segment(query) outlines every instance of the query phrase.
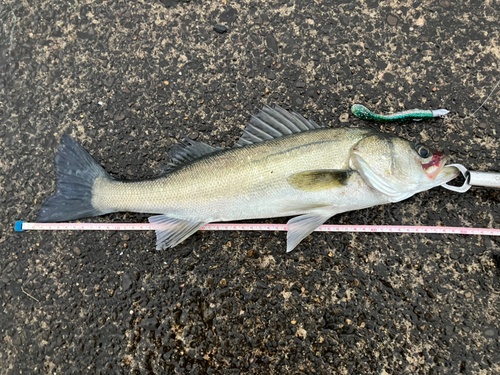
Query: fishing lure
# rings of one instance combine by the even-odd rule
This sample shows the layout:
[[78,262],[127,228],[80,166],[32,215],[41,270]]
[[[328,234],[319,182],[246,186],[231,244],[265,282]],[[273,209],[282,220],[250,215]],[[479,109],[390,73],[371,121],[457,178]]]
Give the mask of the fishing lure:
[[395,113],[388,115],[381,115],[372,113],[369,109],[364,106],[360,104],[354,104],[351,108],[352,113],[357,117],[364,120],[368,120],[384,122],[402,121],[411,120],[418,121],[423,119],[427,119],[439,117],[444,117],[450,112],[445,109],[432,110],[428,110],[414,109]]

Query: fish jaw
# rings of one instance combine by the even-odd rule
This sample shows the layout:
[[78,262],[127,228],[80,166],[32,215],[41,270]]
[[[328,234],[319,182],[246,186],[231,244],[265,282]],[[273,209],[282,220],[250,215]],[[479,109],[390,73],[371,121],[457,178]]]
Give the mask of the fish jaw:
[[443,161],[443,166],[441,166],[439,171],[437,175],[435,176],[433,180],[434,182],[433,187],[435,186],[439,186],[448,182],[455,178],[462,173],[455,167],[451,166],[446,166],[444,162]]
[[433,180],[439,175],[443,168],[444,168],[446,159],[443,153],[439,152],[433,152],[433,156],[430,162],[421,164],[424,172],[429,179]]
[[427,163],[423,163],[422,168],[427,178],[432,181],[432,187],[441,185],[457,177],[460,173],[457,168],[453,167],[446,166],[446,164],[449,160],[449,157],[440,152],[433,152],[433,156],[431,161]]

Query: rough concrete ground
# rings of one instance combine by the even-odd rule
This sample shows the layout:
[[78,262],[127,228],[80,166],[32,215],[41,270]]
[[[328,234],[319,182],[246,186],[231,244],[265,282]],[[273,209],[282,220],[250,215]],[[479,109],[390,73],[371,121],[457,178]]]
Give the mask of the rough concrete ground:
[[[114,177],[129,179],[152,177],[168,162],[167,152],[183,134],[219,147],[235,144],[251,114],[264,104],[276,103],[328,126],[365,126],[378,128],[449,151],[453,160],[473,170],[500,171],[498,164],[500,98],[497,92],[477,114],[471,116],[499,79],[499,1],[343,1],[321,0],[259,1],[152,1],[84,0],[80,2],[4,0],[0,5],[0,46],[0,254],[0,373],[5,374],[122,374],[246,374],[491,374],[500,373],[499,313],[500,273],[499,241],[494,238],[466,236],[314,233],[290,254],[285,254],[285,233],[200,232],[170,251],[155,252],[153,232],[13,232],[15,220],[33,221],[40,206],[54,188],[53,155],[62,134],[72,134]],[[393,224],[499,227],[499,193],[478,188],[461,195],[437,188],[400,203],[338,215],[330,223]],[[449,119],[391,125],[370,124],[350,117],[345,123],[338,121],[356,101],[381,114],[414,108],[435,109],[443,106],[451,111]],[[122,213],[84,221],[146,222],[147,215]],[[227,25],[228,33],[218,34],[212,30],[215,24]]]

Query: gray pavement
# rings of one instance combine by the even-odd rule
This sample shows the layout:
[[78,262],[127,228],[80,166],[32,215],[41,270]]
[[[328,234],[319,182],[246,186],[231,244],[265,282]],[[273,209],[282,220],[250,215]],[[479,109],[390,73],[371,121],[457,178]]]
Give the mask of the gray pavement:
[[[498,171],[500,96],[495,92],[483,108],[471,116],[500,78],[499,1],[282,1],[150,1],[134,2],[106,0],[72,2],[3,0],[0,9],[0,59],[0,277],[0,374],[268,374],[500,374],[499,320],[500,260],[498,239],[471,236],[313,233],[291,253],[285,253],[285,233],[229,232],[199,232],[174,249],[156,253],[154,232],[13,232],[15,220],[34,221],[38,208],[54,189],[54,153],[62,134],[74,136],[112,176],[125,179],[153,178],[169,160],[166,152],[184,135],[217,146],[231,147],[238,139],[250,115],[265,104],[277,103],[327,126],[360,126],[382,129],[451,153],[452,160],[475,170]],[[467,226],[499,228],[499,193],[481,188],[460,194],[437,188],[399,203],[338,215],[328,223]],[[379,114],[414,108],[451,110],[449,119],[386,125],[368,123],[348,116],[351,104],[360,102]],[[83,220],[90,222],[146,222],[148,215],[124,213]],[[228,27],[222,35],[213,30],[215,24]]]

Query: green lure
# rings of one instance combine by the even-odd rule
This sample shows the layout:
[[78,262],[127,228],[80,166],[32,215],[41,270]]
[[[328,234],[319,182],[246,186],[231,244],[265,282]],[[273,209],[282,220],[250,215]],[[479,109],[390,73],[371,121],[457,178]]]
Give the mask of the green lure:
[[352,113],[357,117],[364,120],[368,120],[384,122],[403,121],[407,120],[411,120],[418,121],[424,119],[428,119],[438,117],[443,117],[447,115],[449,111],[445,109],[433,110],[428,110],[414,109],[396,113],[388,115],[382,115],[374,114],[364,106],[359,104],[354,104],[351,108]]

